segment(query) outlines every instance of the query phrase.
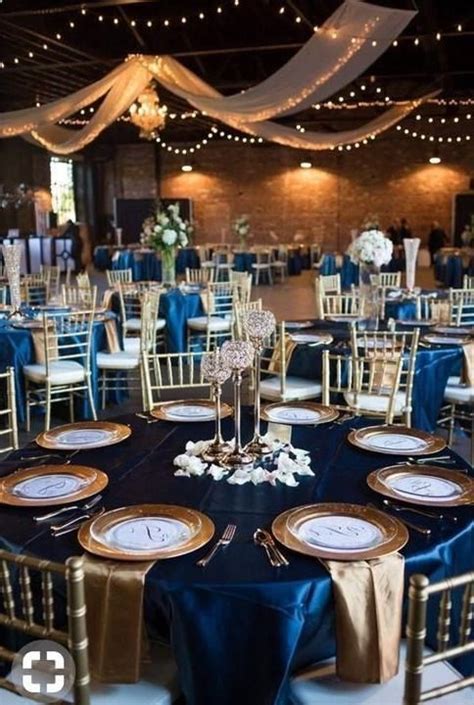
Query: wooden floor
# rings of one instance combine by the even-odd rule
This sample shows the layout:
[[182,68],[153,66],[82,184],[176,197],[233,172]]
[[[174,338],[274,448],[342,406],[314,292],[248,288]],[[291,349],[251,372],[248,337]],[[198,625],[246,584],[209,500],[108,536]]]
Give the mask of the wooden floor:
[[[252,299],[262,298],[263,307],[271,309],[278,320],[314,318],[316,314],[315,309],[314,280],[314,273],[305,270],[301,275],[287,278],[285,282],[270,286],[253,287]],[[141,409],[141,401],[137,393],[132,393],[129,400],[119,406],[110,406],[99,413],[99,418],[108,418],[121,414],[133,413]],[[418,270],[416,284],[424,288],[434,288],[435,284],[432,269]],[[33,422],[32,432],[28,434],[21,429],[20,434],[20,444],[23,445],[34,438],[36,434],[42,430],[43,418],[38,416]],[[460,431],[457,435],[454,449],[464,457],[469,459],[469,439]],[[99,291],[103,291],[107,286],[105,274],[98,272],[91,272],[91,278],[98,287]],[[226,385],[223,396],[226,401],[232,402],[232,391],[229,385]],[[243,403],[251,403],[251,395],[248,389],[243,389]],[[53,415],[52,426],[67,422],[65,418],[56,418]]]

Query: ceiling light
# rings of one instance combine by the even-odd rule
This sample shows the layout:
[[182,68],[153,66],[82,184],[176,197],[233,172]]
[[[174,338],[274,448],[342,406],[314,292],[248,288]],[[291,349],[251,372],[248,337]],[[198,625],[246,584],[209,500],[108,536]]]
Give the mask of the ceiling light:
[[305,169],[310,169],[312,168],[312,164],[311,161],[307,160],[304,160],[300,162],[300,168]]
[[441,158],[437,149],[435,149],[429,158],[429,163],[433,165],[436,165],[441,163]]
[[186,173],[194,171],[193,170],[193,168],[191,164],[184,164],[183,166],[182,164],[181,170]]

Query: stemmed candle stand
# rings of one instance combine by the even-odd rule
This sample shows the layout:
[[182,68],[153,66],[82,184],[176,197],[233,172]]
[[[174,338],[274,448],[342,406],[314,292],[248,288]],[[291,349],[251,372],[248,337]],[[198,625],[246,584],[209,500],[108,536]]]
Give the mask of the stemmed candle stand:
[[211,462],[218,462],[224,455],[229,453],[232,449],[230,445],[223,440],[221,429],[221,404],[222,384],[231,376],[231,370],[225,361],[219,349],[217,349],[204,355],[201,362],[201,369],[203,377],[208,380],[211,384],[212,395],[215,403],[215,435],[209,446],[203,456],[204,460]]
[[254,350],[252,344],[247,341],[227,341],[222,347],[221,354],[224,361],[232,371],[232,377],[234,385],[234,410],[235,444],[234,449],[223,457],[223,463],[227,465],[237,466],[251,464],[255,458],[242,448],[241,435],[241,394],[242,372],[251,365],[254,357]]

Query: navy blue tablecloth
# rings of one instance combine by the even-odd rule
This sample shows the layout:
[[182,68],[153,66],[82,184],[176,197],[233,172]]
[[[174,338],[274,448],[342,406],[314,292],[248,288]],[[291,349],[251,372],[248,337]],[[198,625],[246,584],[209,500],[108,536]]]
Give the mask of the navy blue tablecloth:
[[93,260],[95,268],[101,271],[108,269],[110,269],[111,265],[110,249],[107,245],[105,246],[97,246],[94,251],[94,255]]
[[[275,569],[270,566],[263,550],[253,544],[252,537],[256,527],[269,528],[276,515],[291,507],[316,502],[380,503],[380,498],[367,487],[366,476],[372,470],[393,463],[402,458],[360,451],[346,442],[347,426],[294,429],[293,443],[310,451],[315,478],[301,478],[298,488],[282,486],[234,486],[205,477],[189,479],[174,477],[172,461],[188,441],[211,437],[213,423],[178,425],[164,423],[149,425],[133,416],[117,419],[130,424],[134,434],[119,446],[79,453],[74,462],[100,468],[108,474],[110,483],[104,495],[106,509],[148,502],[171,503],[197,508],[213,518],[218,536],[229,522],[237,524],[236,540],[203,570],[195,562],[207,552],[208,548],[175,559],[156,562],[145,578],[145,621],[150,634],[169,638],[178,664],[180,681],[188,705],[289,705],[288,683],[291,672],[334,654],[334,615],[330,577],[316,559],[285,551],[291,563],[288,568]],[[429,538],[410,532],[410,541],[402,551],[406,561],[406,583],[411,575],[422,571],[433,581],[474,569],[472,508],[457,508],[458,523],[449,520],[435,521],[417,516],[417,522],[433,528]],[[33,523],[34,510],[0,507],[0,545],[10,549],[60,561],[82,551],[74,534],[52,540],[47,528]],[[436,618],[433,605],[429,612],[428,644],[435,645]],[[244,410],[244,441],[251,437],[252,417]],[[454,594],[453,637],[461,607],[458,595]],[[224,421],[224,437],[232,437],[231,420]],[[0,465],[0,472],[7,472],[6,465]]]
[[168,346],[168,352],[185,352],[187,348],[187,319],[204,315],[204,311],[200,295],[191,293],[187,294],[182,293],[177,287],[160,296],[160,307],[159,316],[166,319],[166,330]]
[[443,283],[446,287],[461,288],[463,284],[463,276],[466,274],[470,276],[474,276],[474,257],[471,257],[466,266],[461,255],[443,255],[439,254],[435,256],[434,271],[436,281]]
[[[134,281],[160,281],[162,276],[162,269],[159,254],[154,251],[144,251],[123,250],[112,259],[112,269],[132,269]],[[198,253],[195,248],[180,248],[177,253],[176,260],[176,274],[185,274],[186,268],[200,268],[200,262]]]

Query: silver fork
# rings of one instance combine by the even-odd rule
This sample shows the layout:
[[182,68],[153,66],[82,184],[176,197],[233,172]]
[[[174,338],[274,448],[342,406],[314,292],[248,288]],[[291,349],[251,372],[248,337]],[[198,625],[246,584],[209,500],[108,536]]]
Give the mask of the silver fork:
[[80,452],[80,449],[78,449],[64,455],[56,453],[50,453],[34,456],[20,456],[19,460],[32,461],[41,460],[49,458],[54,458],[69,459],[76,455],[76,454]]
[[51,531],[53,537],[57,537],[77,530],[86,522],[101,515],[105,512],[105,508],[103,506],[95,512],[91,511],[79,516],[63,525],[59,528]]
[[46,514],[33,517],[35,522],[42,522],[50,520],[55,518],[63,513],[67,512],[80,510],[81,511],[85,511],[92,508],[102,500],[102,495],[97,495],[84,505],[75,505],[64,507]]
[[236,529],[236,525],[228,524],[223,533],[221,537],[214,545],[210,552],[204,557],[197,562],[197,565],[201,567],[206,567],[207,565],[212,559],[216,554],[219,549],[226,546],[233,540],[235,533]]
[[144,420],[149,424],[157,423],[161,420],[158,419],[152,418],[143,413],[137,412],[136,411],[135,416]]

